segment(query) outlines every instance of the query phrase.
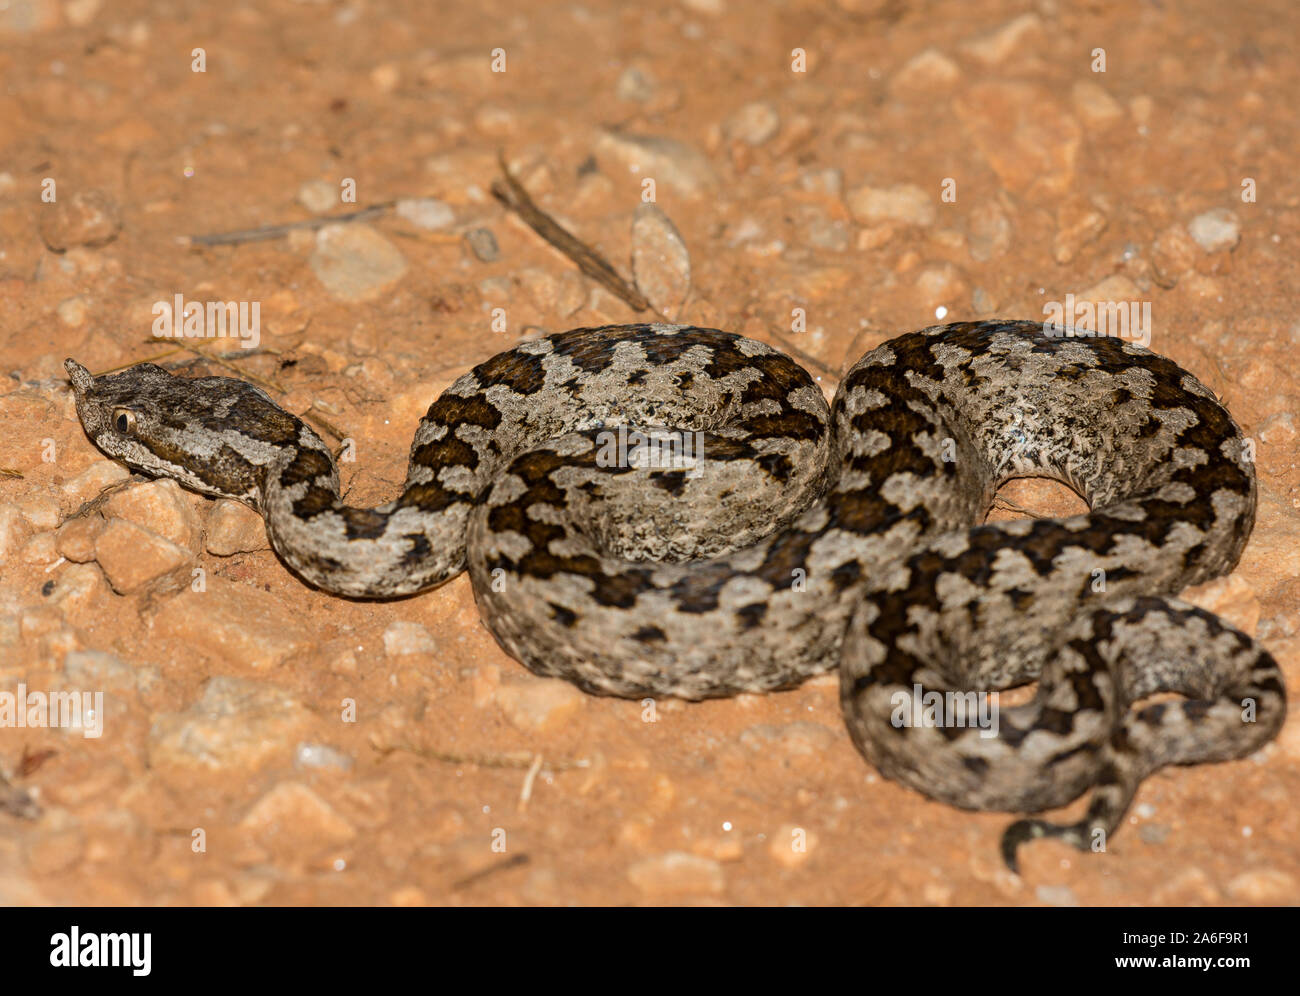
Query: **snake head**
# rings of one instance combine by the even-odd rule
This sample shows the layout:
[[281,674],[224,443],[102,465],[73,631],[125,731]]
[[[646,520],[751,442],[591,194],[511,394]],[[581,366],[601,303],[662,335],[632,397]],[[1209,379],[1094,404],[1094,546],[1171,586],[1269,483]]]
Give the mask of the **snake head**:
[[277,441],[297,437],[301,422],[277,408],[268,396],[255,386],[233,378],[214,377],[193,379],[176,376],[154,364],[142,363],[118,373],[95,376],[70,357],[64,364],[72,384],[78,415],[89,438],[105,454],[151,476],[169,477],[200,493],[236,499],[256,505],[269,456],[239,445],[244,426],[258,424]]
[[156,404],[150,400],[164,394],[173,376],[154,364],[141,364],[119,374],[96,377],[73,359],[67,358],[64,364],[72,384],[78,415],[88,436],[96,446],[108,455],[124,461],[137,470],[150,470],[155,458],[146,443],[150,435],[150,422],[156,418]]

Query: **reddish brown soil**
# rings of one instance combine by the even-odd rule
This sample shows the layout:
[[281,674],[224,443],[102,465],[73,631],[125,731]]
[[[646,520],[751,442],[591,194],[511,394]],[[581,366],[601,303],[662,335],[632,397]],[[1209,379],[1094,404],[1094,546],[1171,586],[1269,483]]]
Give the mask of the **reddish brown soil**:
[[[0,812],[0,902],[166,904],[526,904],[662,902],[772,904],[1232,904],[1300,901],[1300,736],[1295,722],[1253,759],[1157,773],[1104,856],[1043,842],[1024,850],[1022,879],[1003,870],[996,849],[1007,815],[962,813],[881,779],[859,758],[842,726],[832,678],[781,694],[697,704],[660,701],[652,724],[639,704],[554,691],[501,653],[479,622],[467,580],[389,605],[352,603],[306,588],[267,550],[216,557],[196,534],[182,569],[121,595],[93,559],[70,564],[58,528],[91,494],[64,486],[101,459],[75,419],[61,365],[71,355],[98,372],[162,354],[150,337],[151,305],[174,297],[261,302],[261,350],[230,352],[239,370],[277,382],[286,408],[316,410],[357,440],[357,462],[343,467],[350,503],[376,503],[396,494],[417,417],[458,374],[527,333],[639,319],[503,211],[488,193],[502,149],[535,198],[624,270],[644,172],[630,172],[607,131],[671,138],[692,147],[714,179],[693,192],[670,163],[657,174],[657,201],[690,247],[693,292],[679,319],[773,340],[803,307],[808,325],[793,341],[833,370],[895,333],[950,319],[1042,316],[1043,303],[1090,290],[1152,302],[1152,343],[1218,391],[1259,448],[1260,515],[1239,571],[1193,595],[1262,639],[1300,691],[1300,481],[1296,427],[1300,212],[1294,103],[1300,80],[1291,48],[1300,14],[1287,2],[1096,4],[879,0],[556,4],[347,2],[230,4],[14,0],[0,20],[0,468],[0,541],[0,690],[93,685],[106,691],[105,735],[0,728],[0,771],[40,805],[36,819]],[[407,272],[366,301],[341,300],[315,276],[312,234],[212,248],[180,246],[179,237],[303,220],[302,185],[356,180],[356,200],[327,214],[403,198],[439,198],[455,210],[455,223],[435,232],[388,213],[369,225],[405,258]],[[196,730],[194,709],[214,675],[239,678],[247,712]],[[880,218],[864,190],[915,184],[927,197],[907,218]],[[100,246],[91,219],[63,212],[86,190],[104,194],[121,228]],[[1208,251],[1188,235],[1195,218],[1229,210],[1240,239]],[[1015,499],[1047,514],[1074,506],[1051,486],[1031,486]],[[185,493],[172,513],[213,529],[212,501]],[[480,227],[495,234],[500,259],[480,262],[462,236]],[[248,645],[223,630],[209,605],[248,615]],[[756,101],[776,112],[775,135],[739,110]],[[294,762],[301,743],[332,747],[323,766]],[[187,591],[192,566],[206,571],[209,603]],[[491,331],[494,307],[506,308],[507,333]],[[41,201],[44,179],[56,180],[58,201]]]

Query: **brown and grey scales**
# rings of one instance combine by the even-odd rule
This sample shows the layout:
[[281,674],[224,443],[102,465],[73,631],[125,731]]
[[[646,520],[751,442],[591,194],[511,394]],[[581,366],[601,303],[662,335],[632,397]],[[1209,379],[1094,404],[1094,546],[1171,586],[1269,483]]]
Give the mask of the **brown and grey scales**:
[[[1253,525],[1257,485],[1239,428],[1207,388],[1171,361],[1120,339],[1047,336],[1040,323],[993,321],[930,328],[895,338],[864,356],[845,377],[830,408],[806,371],[770,347],[731,333],[685,326],[637,325],[576,330],[521,344],[475,367],[434,402],[415,433],[406,484],[399,498],[374,510],[343,506],[333,457],[312,430],[251,384],[227,378],[183,379],[149,364],[98,378],[68,359],[80,420],[97,447],[137,469],[248,504],[263,514],[274,549],[301,578],[338,595],[386,599],[431,588],[468,567],[483,620],[504,649],[538,674],[566,678],[591,693],[697,699],[787,687],[839,665],[845,721],[862,754],[886,775],[956,807],[1032,812],[1059,806],[1093,788],[1086,816],[1070,826],[1023,819],[1007,829],[1002,852],[1013,869],[1019,842],[1054,835],[1086,850],[1117,828],[1142,778],[1161,766],[1245,757],[1275,736],[1286,714],[1278,665],[1256,642],[1206,612],[1167,596],[1233,569]],[[972,726],[894,725],[896,693],[1001,689],[1038,679],[1033,702],[1000,710],[997,737]],[[701,431],[703,460],[696,470],[601,465],[602,434],[620,427]],[[998,486],[1015,477],[1063,480],[1089,502],[1088,514],[980,525]],[[1159,691],[1184,699],[1140,705]]]

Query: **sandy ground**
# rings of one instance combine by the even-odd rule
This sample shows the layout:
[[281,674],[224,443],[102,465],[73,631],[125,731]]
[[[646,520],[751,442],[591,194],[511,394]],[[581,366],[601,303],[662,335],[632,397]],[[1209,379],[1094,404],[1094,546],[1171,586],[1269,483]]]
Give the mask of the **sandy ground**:
[[[91,446],[76,419],[61,362],[69,354],[99,372],[176,349],[150,337],[157,301],[258,303],[259,348],[219,342],[211,351],[356,441],[356,461],[342,466],[350,503],[376,503],[397,494],[414,425],[430,400],[468,367],[529,334],[639,318],[512,218],[488,193],[500,149],[539,202],[629,274],[633,219],[648,187],[689,251],[689,296],[682,302],[686,255],[660,223],[644,235],[660,306],[681,320],[791,341],[834,371],[893,334],[946,319],[1043,316],[1045,302],[1121,300],[1151,304],[1151,347],[1178,360],[1220,394],[1257,445],[1261,511],[1238,572],[1192,595],[1260,638],[1300,686],[1300,480],[1296,429],[1300,212],[1294,103],[1300,84],[1289,44],[1300,23],[1292,4],[930,2],[749,3],[703,0],[658,5],[350,2],[234,4],[10,0],[0,14],[0,320],[0,638],[0,689],[102,691],[102,708],[78,730],[0,727],[0,770],[11,782],[0,818],[0,901],[10,903],[231,904],[815,903],[820,904],[1250,904],[1300,901],[1300,735],[1295,721],[1252,759],[1155,775],[1104,855],[1082,855],[1051,842],[1025,849],[1022,879],[1001,868],[996,846],[1007,815],[962,813],[880,779],[852,750],[829,678],[786,693],[701,704],[601,700],[526,673],[482,629],[466,579],[394,604],[354,604],[307,588],[267,550],[259,521],[237,507],[126,476]],[[183,237],[338,215],[398,199],[411,202],[361,223],[224,246],[183,245]],[[1039,484],[1004,493],[1044,515],[1078,506],[1061,488]],[[227,372],[180,349],[163,360],[191,372]]]

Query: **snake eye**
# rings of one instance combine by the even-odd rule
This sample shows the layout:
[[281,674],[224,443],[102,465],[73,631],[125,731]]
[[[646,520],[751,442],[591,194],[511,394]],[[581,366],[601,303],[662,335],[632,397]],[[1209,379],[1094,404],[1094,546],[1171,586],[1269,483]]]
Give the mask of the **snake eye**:
[[116,430],[123,435],[128,435],[134,430],[136,422],[136,417],[134,412],[128,409],[119,408],[114,410],[113,419],[113,423]]

